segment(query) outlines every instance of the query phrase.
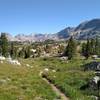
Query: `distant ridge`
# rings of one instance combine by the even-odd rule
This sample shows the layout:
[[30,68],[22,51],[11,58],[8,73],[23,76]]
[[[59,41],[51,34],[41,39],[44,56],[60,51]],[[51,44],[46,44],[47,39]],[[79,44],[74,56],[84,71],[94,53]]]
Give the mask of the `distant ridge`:
[[54,34],[46,34],[36,33],[38,34],[33,33],[28,35],[23,34],[19,34],[14,37],[10,34],[8,33],[6,33],[7,36],[9,41],[17,41],[24,42],[28,41],[31,42],[40,41],[44,41],[48,39],[54,40],[58,41],[63,39],[64,40],[68,39],[69,37],[73,35],[76,39],[80,40],[84,40],[88,38],[100,37],[100,18],[96,19],[94,19],[87,21],[85,21],[79,24],[78,26],[74,27],[68,27]]

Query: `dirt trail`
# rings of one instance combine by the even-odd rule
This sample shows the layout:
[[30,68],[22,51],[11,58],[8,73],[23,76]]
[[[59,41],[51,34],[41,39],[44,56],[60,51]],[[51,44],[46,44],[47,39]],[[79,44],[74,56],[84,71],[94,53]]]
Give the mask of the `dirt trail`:
[[44,82],[45,80],[52,88],[54,92],[55,90],[55,93],[61,96],[61,100],[69,100],[69,98],[63,93],[53,84],[49,82],[46,78],[43,78]]

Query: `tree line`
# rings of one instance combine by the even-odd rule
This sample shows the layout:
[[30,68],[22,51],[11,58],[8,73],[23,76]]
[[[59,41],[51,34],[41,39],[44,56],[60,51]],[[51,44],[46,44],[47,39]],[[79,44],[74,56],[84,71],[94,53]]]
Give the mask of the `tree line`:
[[[74,38],[74,37],[71,36],[67,42],[67,45],[65,49],[63,49],[65,48],[60,46],[59,49],[60,47],[60,51],[59,51],[60,53],[63,52],[64,56],[67,56],[69,60],[70,60],[76,57],[78,52],[77,48],[78,46],[79,45],[81,49],[80,52],[81,50],[80,55],[81,55],[85,57],[87,60],[90,56],[95,55],[100,55],[100,41],[97,37],[93,39],[87,39],[87,41],[79,44],[78,43]],[[34,49],[34,48],[38,51],[36,51],[37,53],[37,57],[39,57],[41,52],[44,50],[40,48],[39,47],[34,45],[34,46],[33,48],[33,44],[32,46],[27,44],[27,46],[25,46],[21,47],[21,51],[20,49],[20,45],[19,47],[17,46],[15,46],[14,42],[9,42],[7,38],[5,33],[1,33],[0,40],[0,54],[5,57],[8,57],[9,55],[13,58],[20,57],[24,58],[28,58],[32,55],[33,58],[34,56],[35,55],[31,53],[30,49]],[[47,53],[51,52],[50,50],[51,46],[50,48],[48,44],[47,43],[44,49],[45,52]]]
[[100,41],[97,37],[93,39],[87,39],[87,42],[82,44],[82,55],[86,57],[87,58],[88,58],[92,55],[100,55]]
[[31,52],[31,49],[38,49],[36,51],[37,55],[35,56],[40,56],[40,52],[41,52],[40,48],[36,48],[35,44],[34,47],[30,44],[24,45],[25,44],[19,45],[15,43],[17,42],[9,41],[8,40],[6,34],[7,33],[1,33],[0,40],[0,55],[5,57],[9,57],[10,56],[12,58],[18,58],[16,57],[24,58],[28,58],[32,55],[33,58],[35,55],[35,53]]
[[[80,43],[81,50],[80,54],[86,58],[87,59],[93,55],[97,55],[100,56],[100,41],[98,37],[97,37],[93,39],[87,39],[87,41],[81,44],[83,45],[81,47],[81,45]],[[77,44],[78,44],[72,36],[68,41],[68,43],[64,54],[66,54],[64,55],[68,57],[68,59],[74,59],[72,58],[76,57],[77,51]]]

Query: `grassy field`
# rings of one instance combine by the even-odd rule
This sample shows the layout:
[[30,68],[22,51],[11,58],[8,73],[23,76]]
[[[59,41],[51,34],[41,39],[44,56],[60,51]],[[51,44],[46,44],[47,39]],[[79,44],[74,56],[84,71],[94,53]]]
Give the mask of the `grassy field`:
[[[5,61],[2,63],[0,63],[0,100],[54,100],[59,97],[44,80],[43,81],[41,75],[40,77],[40,72],[44,72],[47,78],[51,80],[55,86],[56,86],[70,98],[70,100],[93,100],[88,92],[89,91],[81,91],[80,88],[82,86],[90,79],[94,76],[93,72],[84,72],[83,69],[82,65],[92,61],[93,60],[75,60],[67,62],[68,61],[62,61],[58,58],[35,58],[33,59],[19,59],[20,63],[21,61],[21,66],[12,65]],[[50,70],[47,72],[45,72],[44,69],[47,68]]]
[[[39,76],[40,68],[36,65],[38,65],[37,61],[35,64],[34,61],[35,60],[28,60],[30,59],[26,60],[25,61],[21,60],[22,65],[21,66],[17,66],[9,64],[10,63],[5,62],[2,64],[0,64],[0,100],[47,100],[45,99],[50,100],[54,100],[52,99],[57,98],[57,95],[54,93],[49,85],[43,81],[41,77]],[[27,63],[33,66],[30,66],[34,68],[27,67],[26,65]]]
[[88,61],[77,60],[75,61],[71,61],[67,63],[65,62],[54,60],[52,58],[51,62],[50,60],[46,61],[45,64],[46,66],[46,62],[50,63],[52,65],[48,68],[51,69],[56,70],[55,74],[53,71],[49,71],[49,73],[45,73],[46,77],[51,81],[63,92],[72,100],[93,100],[88,94],[89,90],[88,92],[86,91],[80,91],[80,87],[87,83],[89,80],[90,79],[94,76],[93,72],[84,72],[82,67],[81,66],[86,63],[90,62],[90,60]]

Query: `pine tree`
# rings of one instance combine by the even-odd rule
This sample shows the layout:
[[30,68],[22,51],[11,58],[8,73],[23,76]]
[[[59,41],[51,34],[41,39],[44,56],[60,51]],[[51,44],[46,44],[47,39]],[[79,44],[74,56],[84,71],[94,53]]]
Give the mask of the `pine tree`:
[[14,53],[13,57],[16,58],[18,55],[18,47],[14,47]]
[[74,39],[72,38],[74,37],[71,37],[68,42],[68,44],[66,48],[65,55],[69,57],[68,58],[69,60],[73,58],[75,56],[76,52],[76,43]]
[[90,57],[91,53],[91,49],[90,40],[88,38],[86,46],[86,52],[85,57],[88,59]]
[[1,36],[0,39],[0,56],[2,53],[1,42]]
[[31,53],[30,52],[30,46],[28,46],[27,48],[26,46],[25,53],[25,57],[23,58],[29,58]]
[[95,54],[98,55],[100,54],[100,45],[99,40],[96,36],[95,48]]
[[24,58],[25,56],[25,48],[23,47],[18,53],[18,57]]
[[95,39],[91,39],[90,42],[90,54],[93,55],[95,54]]
[[1,33],[1,43],[2,55],[6,57],[7,55],[8,57],[8,41],[5,33]]
[[10,51],[10,55],[13,59],[14,55],[14,43],[12,41]]
[[82,46],[82,55],[85,56],[86,54],[86,43],[83,43]]

